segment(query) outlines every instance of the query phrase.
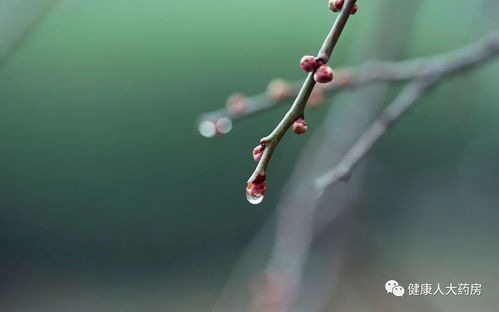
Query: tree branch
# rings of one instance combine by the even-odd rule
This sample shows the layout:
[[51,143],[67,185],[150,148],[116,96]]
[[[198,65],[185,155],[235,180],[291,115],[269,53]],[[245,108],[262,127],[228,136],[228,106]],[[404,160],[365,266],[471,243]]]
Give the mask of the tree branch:
[[[264,177],[270,160],[275,149],[288,129],[297,118],[303,116],[305,107],[308,100],[316,83],[314,79],[315,70],[308,74],[292,106],[280,122],[272,132],[260,141],[265,143],[265,148],[261,157],[253,173],[249,178],[248,183],[252,183]],[[356,0],[346,0],[341,11],[324,42],[319,52],[318,57],[323,63],[327,63],[330,58],[336,44],[355,4]],[[251,203],[258,204],[263,198],[263,191],[262,196],[256,200],[250,200],[251,196],[248,197]]]
[[[486,45],[491,45],[491,50],[494,50],[493,46],[499,45],[499,33],[492,33],[488,37],[465,48],[435,56],[424,58],[418,58],[396,62],[378,61],[370,61],[356,68],[340,68],[336,70],[335,79],[331,82],[326,84],[320,85],[320,91],[325,95],[341,89],[361,87],[373,83],[385,81],[399,82],[414,79],[420,75],[426,68],[439,67],[445,67],[449,68],[457,65],[459,71],[467,67],[460,63],[464,58],[473,65],[475,62],[472,57],[481,58],[484,51],[477,51],[477,49],[481,49]],[[246,98],[244,110],[238,111],[231,110],[230,108],[224,108],[211,112],[202,115],[199,120],[199,124],[209,121],[215,121],[223,118],[234,121],[248,117],[275,107],[287,102],[291,96],[297,96],[300,88],[299,82],[291,82],[289,85],[290,89],[287,96],[274,98],[267,92],[265,92]],[[456,65],[450,63],[458,61]]]
[[390,126],[405,114],[428,90],[432,86],[439,82],[443,79],[483,63],[491,57],[499,55],[499,32],[495,32],[471,45],[446,55],[445,57],[439,57],[434,59],[430,62],[420,62],[408,63],[407,72],[399,71],[399,65],[388,69],[385,73],[390,73],[389,77],[411,77],[415,72],[419,72],[415,77],[398,96],[381,114],[350,149],[333,169],[319,177],[315,182],[315,186],[320,194],[329,186],[341,180],[347,179],[355,167],[360,161],[369,151],[376,142],[380,139]]

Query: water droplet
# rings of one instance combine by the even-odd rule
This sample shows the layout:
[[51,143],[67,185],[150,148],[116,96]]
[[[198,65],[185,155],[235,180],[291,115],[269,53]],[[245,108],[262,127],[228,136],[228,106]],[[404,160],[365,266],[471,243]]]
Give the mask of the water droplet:
[[225,117],[221,117],[223,118],[219,118],[216,122],[216,131],[221,134],[226,134],[231,131],[232,127],[232,122],[229,118]]
[[214,122],[213,122],[209,120],[203,120],[199,125],[198,130],[201,135],[205,137],[210,138],[214,137],[217,133],[217,128]]
[[260,194],[257,195],[246,192],[246,197],[249,203],[250,203],[254,205],[260,204],[263,200],[264,199],[264,195]]
[[247,184],[246,189],[246,197],[247,199],[250,203],[255,205],[260,203],[263,201],[265,192],[266,192],[266,178],[264,174],[257,174],[256,177],[252,178]]

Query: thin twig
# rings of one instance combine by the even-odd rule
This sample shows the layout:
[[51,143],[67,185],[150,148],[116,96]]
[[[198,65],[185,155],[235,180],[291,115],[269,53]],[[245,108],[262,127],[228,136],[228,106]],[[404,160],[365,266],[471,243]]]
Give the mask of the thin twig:
[[406,111],[425,93],[426,89],[433,84],[423,79],[417,79],[406,86],[399,96],[394,100],[382,114],[369,128],[345,155],[335,168],[320,177],[316,181],[316,188],[322,190],[328,185],[340,180],[346,180],[350,174],[352,169],[386,131],[395,120]]
[[[495,45],[499,45],[499,33],[493,33],[483,41],[478,42],[464,48],[439,55],[423,58],[418,58],[396,62],[380,61],[370,61],[356,68],[337,68],[335,78],[331,83],[321,85],[321,91],[325,94],[339,90],[349,88],[355,88],[378,82],[388,81],[397,82],[405,81],[413,79],[420,75],[426,68],[445,67],[450,67],[449,60],[459,60],[470,55],[480,58],[480,53],[476,53],[476,49],[481,49],[485,44]],[[288,101],[288,98],[274,99],[266,92],[264,92],[247,98],[244,111],[235,111],[225,108],[204,114],[200,117],[199,122],[224,118],[234,121],[246,118],[278,106]],[[291,88],[290,96],[297,96],[300,89],[300,82],[293,82],[289,84]],[[468,58],[471,63],[474,63],[472,59]],[[457,64],[459,68],[462,65]]]
[[11,55],[15,54],[16,50],[31,36],[36,28],[44,19],[53,7],[58,4],[56,0],[45,0],[29,1],[12,0],[8,1],[2,1],[0,9],[0,67],[6,62]]
[[[302,86],[292,106],[271,134],[262,139],[265,143],[265,149],[259,162],[249,180],[250,181],[256,179],[258,175],[265,174],[267,168],[273,153],[276,147],[279,143],[286,132],[292,124],[298,117],[303,116],[306,104],[315,85],[314,72],[310,72]],[[346,0],[344,6],[322,46],[319,52],[318,56],[324,63],[328,61],[340,35],[349,17],[356,0]]]
[[437,58],[432,62],[420,67],[418,76],[411,82],[406,87],[392,103],[382,112],[380,116],[364,133],[333,169],[325,173],[315,181],[315,187],[321,193],[329,186],[341,180],[346,180],[354,168],[369,151],[372,147],[383,135],[391,125],[405,114],[427,91],[430,87],[444,79],[482,63],[491,57],[499,55],[499,31],[480,40],[469,46],[456,51],[444,58]]

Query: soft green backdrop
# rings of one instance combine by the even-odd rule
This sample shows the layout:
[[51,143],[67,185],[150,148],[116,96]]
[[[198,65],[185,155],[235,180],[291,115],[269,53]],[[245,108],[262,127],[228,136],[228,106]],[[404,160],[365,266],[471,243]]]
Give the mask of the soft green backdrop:
[[[298,79],[304,76],[295,63],[304,54],[315,54],[333,19],[322,1],[276,0],[235,1],[70,0],[58,3],[0,67],[0,224],[1,262],[5,271],[34,272],[86,272],[90,275],[124,273],[141,277],[152,269],[178,273],[195,270],[202,271],[187,278],[175,277],[189,285],[199,285],[200,280],[216,280],[218,287],[230,271],[231,265],[277,203],[279,192],[306,137],[287,137],[274,158],[268,198],[262,206],[250,206],[243,197],[244,182],[254,165],[249,152],[261,136],[267,133],[283,112],[284,107],[236,124],[229,136],[209,141],[196,133],[195,122],[199,114],[223,106],[227,95],[237,90],[250,94],[259,93],[272,78]],[[435,228],[450,218],[448,207],[454,205],[438,186],[455,183],[462,188],[467,208],[478,205],[480,213],[472,213],[464,207],[453,212],[457,234],[463,228],[475,229],[464,238],[477,242],[483,237],[498,237],[498,227],[491,222],[478,231],[484,219],[499,221],[497,202],[499,139],[498,133],[499,65],[498,61],[468,75],[445,83],[423,101],[411,116],[381,142],[372,155],[374,162],[363,199],[373,206],[369,217],[380,223],[399,222],[385,233],[388,245],[396,245],[399,233],[413,229],[407,236],[418,237],[417,226],[433,216]],[[454,49],[497,27],[498,4],[494,1],[435,0],[422,5],[411,37],[407,39],[406,56],[423,56]],[[383,13],[383,1],[360,1],[360,12],[352,19],[338,47],[333,65],[359,65],[370,57],[368,52],[348,49],[355,40],[366,40],[363,25]],[[419,185],[427,183],[427,172],[435,172],[435,201],[416,212],[400,203],[413,200]],[[309,116],[312,130],[318,124],[324,111],[315,111]],[[487,241],[480,248],[497,251],[497,246]],[[30,274],[26,274],[26,284],[31,285]]]

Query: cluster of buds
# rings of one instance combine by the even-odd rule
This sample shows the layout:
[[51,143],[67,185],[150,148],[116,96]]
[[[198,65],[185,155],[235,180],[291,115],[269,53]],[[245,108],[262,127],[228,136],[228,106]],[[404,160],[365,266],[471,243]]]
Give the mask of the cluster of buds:
[[[300,67],[306,72],[311,73],[315,82],[323,84],[329,83],[333,80],[334,74],[333,69],[327,65],[329,57],[317,57],[306,55],[300,59]],[[253,204],[258,204],[262,201],[266,191],[266,176],[264,170],[259,167],[265,167],[263,163],[259,163],[258,170],[247,183],[246,190],[246,196],[249,202]],[[289,83],[281,79],[275,79],[267,86],[267,94],[270,99],[276,102],[284,101],[293,95],[293,88]],[[241,95],[235,95],[228,100],[228,107],[232,112],[241,113],[247,108],[246,98]],[[325,92],[328,88],[328,85],[322,85],[322,87],[311,93],[308,100],[307,105],[312,106],[317,106],[321,104],[325,97]],[[291,127],[295,134],[302,134],[308,131],[308,126],[302,115],[294,120]],[[259,145],[254,148],[252,152],[252,156],[256,162],[261,162],[268,141],[262,139]],[[328,5],[330,10],[337,13],[343,9],[345,0],[329,0]],[[350,76],[347,75],[339,80],[340,85],[349,83]],[[352,8],[350,14],[355,14],[359,7],[354,3]],[[281,300],[271,300],[272,305],[273,305]]]
[[[334,12],[338,12],[342,9],[344,4],[344,0],[329,0],[328,5],[329,9]],[[358,8],[357,4],[354,4],[354,6],[351,11],[350,14],[353,15],[357,13],[358,9]]]
[[266,145],[266,141],[262,139],[259,145],[254,148],[252,154],[255,161],[258,162],[260,161],[263,155]]
[[304,71],[309,72],[314,72],[314,80],[319,83],[327,83],[333,80],[333,72],[332,68],[325,64],[319,59],[313,56],[306,55],[301,58],[300,62],[300,66]]
[[[306,55],[301,58],[300,63],[300,67],[306,72],[314,72],[314,80],[319,83],[328,83],[332,81],[334,74],[332,68],[326,64],[327,59],[325,62],[323,59],[308,55]],[[344,0],[329,0],[328,5],[330,10],[334,12],[340,12],[344,5]],[[355,15],[359,7],[355,3],[350,13],[350,14]]]

